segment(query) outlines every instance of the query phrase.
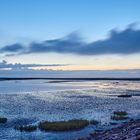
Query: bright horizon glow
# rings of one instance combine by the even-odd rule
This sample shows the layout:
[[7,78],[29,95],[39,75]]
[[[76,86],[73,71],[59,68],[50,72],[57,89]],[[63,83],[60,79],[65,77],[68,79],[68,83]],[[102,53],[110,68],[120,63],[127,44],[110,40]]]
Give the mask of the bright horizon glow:
[[[119,55],[112,55],[96,56],[79,56],[71,55],[68,57],[69,56],[63,54],[50,53],[52,54],[48,54],[49,59],[51,57],[53,58],[50,60],[46,60],[46,54],[40,54],[36,55],[34,54],[30,56],[30,55],[25,57],[24,55],[11,59],[11,57],[6,59],[8,60],[7,61],[14,64],[16,60],[16,63],[29,64],[56,64],[57,61],[60,64],[69,64],[71,65],[64,66],[52,67],[54,66],[48,67],[50,66],[44,66],[33,68],[34,69],[45,69],[64,70],[108,70],[132,69],[140,69],[139,60],[138,62],[139,54],[125,56]],[[40,55],[42,56],[40,61]],[[30,59],[31,56],[34,59]],[[28,63],[24,63],[27,61],[28,61]],[[70,59],[73,58],[72,60]],[[59,61],[57,60],[60,59]],[[74,62],[73,60],[74,58]],[[56,57],[53,57],[54,56]],[[63,59],[64,58],[66,59]],[[35,62],[37,63],[34,63]]]

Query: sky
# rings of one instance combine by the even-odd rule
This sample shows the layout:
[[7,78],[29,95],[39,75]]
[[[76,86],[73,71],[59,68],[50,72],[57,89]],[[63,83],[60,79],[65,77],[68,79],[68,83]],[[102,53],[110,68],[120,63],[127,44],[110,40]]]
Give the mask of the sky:
[[97,71],[106,70],[136,70],[140,69],[140,7],[139,9],[140,1],[138,0],[115,0],[117,1],[109,0],[12,0],[1,0],[0,5],[0,70],[5,72],[17,69],[23,70],[27,69],[38,70],[42,69],[59,71],[60,70],[70,71],[77,70],[77,71],[84,70],[99,70]]

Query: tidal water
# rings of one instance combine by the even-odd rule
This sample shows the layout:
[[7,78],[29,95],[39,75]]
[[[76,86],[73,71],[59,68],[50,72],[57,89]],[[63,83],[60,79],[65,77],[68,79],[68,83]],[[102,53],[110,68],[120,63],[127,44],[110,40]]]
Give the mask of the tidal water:
[[[70,140],[87,135],[99,127],[104,128],[109,127],[112,121],[110,118],[114,110],[115,111],[127,111],[129,117],[134,118],[138,118],[140,115],[140,81],[95,81],[66,81],[32,80],[13,80],[11,81],[0,81],[0,115],[8,118],[7,124],[0,124],[0,140]],[[34,132],[19,132],[13,129],[16,124],[37,124],[43,120],[56,121],[65,120],[69,120],[72,119],[85,119],[90,120],[94,119],[99,121],[100,125],[96,127],[94,126],[89,126],[83,129],[78,131],[62,132],[42,132],[38,130]],[[119,98],[118,95],[124,95],[133,95],[129,98]]]

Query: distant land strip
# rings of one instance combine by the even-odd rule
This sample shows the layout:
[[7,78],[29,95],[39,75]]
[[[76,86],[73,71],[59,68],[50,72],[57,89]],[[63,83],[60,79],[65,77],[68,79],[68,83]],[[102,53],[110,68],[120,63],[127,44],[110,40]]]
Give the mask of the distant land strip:
[[84,80],[88,81],[89,79],[89,81],[94,80],[120,80],[135,81],[140,81],[140,78],[35,78],[31,77],[25,78],[27,77],[23,78],[12,78],[8,77],[10,78],[6,77],[0,77],[0,81],[11,80],[71,80],[75,81],[76,79],[76,81],[81,80],[85,81]]

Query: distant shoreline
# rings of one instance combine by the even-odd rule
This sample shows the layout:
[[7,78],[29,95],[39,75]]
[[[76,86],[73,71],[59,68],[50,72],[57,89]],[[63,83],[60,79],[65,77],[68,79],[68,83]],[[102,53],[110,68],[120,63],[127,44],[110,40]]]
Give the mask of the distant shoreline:
[[130,81],[140,81],[140,78],[36,78],[30,77],[18,78],[2,77],[1,76],[0,81],[15,80],[74,80],[72,81],[77,80],[77,81],[80,80],[87,81],[102,80],[115,80]]

